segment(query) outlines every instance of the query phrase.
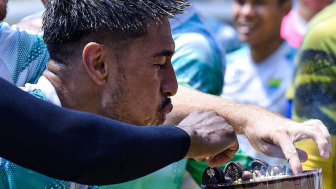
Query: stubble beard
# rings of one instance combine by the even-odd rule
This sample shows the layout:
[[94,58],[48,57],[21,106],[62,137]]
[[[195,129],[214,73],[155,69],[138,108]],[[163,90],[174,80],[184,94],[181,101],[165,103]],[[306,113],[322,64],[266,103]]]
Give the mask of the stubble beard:
[[109,101],[110,101],[104,109],[107,114],[106,116],[112,119],[126,123],[136,125],[141,125],[141,120],[138,120],[133,117],[130,113],[130,111],[127,107],[127,99],[128,89],[127,89],[121,85],[126,83],[125,79],[126,80],[125,76],[122,71],[119,67],[116,83],[115,81],[115,87],[113,87],[112,91],[109,96],[110,97]]
[[127,92],[120,84],[123,82],[118,79],[118,80],[116,83],[117,86],[115,87],[114,88],[112,92],[109,96],[110,97],[110,101],[105,109],[108,114],[107,118],[108,117],[122,122],[133,124],[136,124],[130,119],[131,117],[128,112],[127,109],[124,108],[124,104],[126,104],[125,96],[127,93]]
[[[149,117],[147,118],[145,117],[139,120],[138,118],[133,117],[128,108],[127,103],[127,98],[124,98],[128,95],[128,90],[120,85],[120,83],[124,83],[123,82],[119,80],[117,85],[114,89],[112,93],[110,95],[110,102],[105,109],[108,114],[108,117],[122,122],[139,126],[152,125],[158,125],[158,120],[153,120],[153,117]],[[168,99],[164,102],[157,108],[157,112],[160,112],[167,104],[171,102],[170,99]]]
[[[126,123],[140,126],[149,125],[158,125],[158,120],[153,120],[153,118],[151,117],[141,119],[135,118],[130,114],[130,110],[127,107],[127,94],[129,94],[129,90],[122,86],[123,83],[125,83],[126,77],[123,73],[122,69],[120,68],[119,67],[118,74],[116,83],[116,85],[113,89],[111,94],[109,95],[110,99],[110,103],[104,108],[106,113],[107,113],[106,117],[108,117],[112,119]],[[171,103],[171,98],[167,98],[160,106],[158,106],[156,112],[160,112],[165,108],[167,104]]]

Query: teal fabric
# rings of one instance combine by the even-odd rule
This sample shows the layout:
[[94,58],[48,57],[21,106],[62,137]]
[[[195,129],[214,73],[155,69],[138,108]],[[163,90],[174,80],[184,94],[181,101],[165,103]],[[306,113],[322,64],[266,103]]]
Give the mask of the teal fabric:
[[52,178],[31,170],[25,168],[15,164],[2,158],[0,158],[0,188],[3,189],[52,189],[50,188],[58,189],[62,189],[67,188],[69,182]]
[[49,59],[49,54],[47,48],[42,39],[42,35],[35,34],[29,33],[25,31],[20,30],[16,27],[11,27],[6,23],[0,21],[0,62],[3,62],[6,66],[12,78],[13,83],[18,86],[22,86],[26,83],[36,83],[38,79],[46,68],[46,63]]
[[3,189],[50,189],[52,188],[57,189],[61,189],[66,188],[66,183],[65,181],[57,180],[53,178],[45,176],[36,172],[22,167],[8,161],[4,159],[0,159],[0,188]]
[[30,92],[28,92],[28,93],[36,97],[45,101],[48,101],[46,97],[42,91],[38,89],[35,90]]
[[[146,188],[150,189],[154,188],[163,189],[177,189],[181,188],[184,172],[186,168],[186,166],[187,160],[182,160],[167,166],[153,173],[138,179],[120,184],[110,185],[104,186],[100,186],[99,189],[142,189]],[[130,168],[129,172],[130,171],[135,168]]]
[[224,81],[223,80],[223,71],[222,64],[224,60],[221,49],[204,22],[203,22],[198,14],[194,14],[191,18],[176,28],[172,28],[172,33],[175,44],[175,53],[172,59],[172,63],[177,77],[187,83],[193,88],[201,91],[207,93],[218,95],[221,93]]

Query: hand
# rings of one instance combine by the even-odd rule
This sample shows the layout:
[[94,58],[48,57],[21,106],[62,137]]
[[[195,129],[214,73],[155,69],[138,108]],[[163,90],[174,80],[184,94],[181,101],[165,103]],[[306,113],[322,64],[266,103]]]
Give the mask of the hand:
[[245,134],[254,148],[259,152],[267,156],[283,158],[289,160],[289,164],[290,164],[294,174],[302,172],[302,166],[300,162],[304,162],[307,161],[308,157],[307,153],[301,149],[295,148],[294,143],[303,139],[313,139],[317,145],[321,156],[324,158],[328,158],[331,150],[331,139],[328,130],[320,120],[308,120],[302,123],[298,123],[275,114],[269,115],[261,115],[257,118],[245,129]]
[[178,127],[186,131],[189,135],[191,139],[191,144],[188,152],[185,158],[193,158],[199,161],[205,158],[205,161],[212,167],[224,164],[230,160],[235,154],[239,147],[236,134],[234,128],[229,125],[225,120],[225,119],[219,116],[213,111],[205,112],[197,110],[190,114],[183,120],[179,123]]

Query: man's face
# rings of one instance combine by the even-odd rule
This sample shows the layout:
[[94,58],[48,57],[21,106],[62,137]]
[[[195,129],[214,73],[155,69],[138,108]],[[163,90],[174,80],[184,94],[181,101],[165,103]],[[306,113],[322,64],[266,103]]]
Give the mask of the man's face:
[[264,44],[271,40],[275,37],[280,38],[280,28],[282,19],[284,15],[281,9],[281,5],[279,5],[279,0],[234,0],[233,5],[233,9],[234,25],[238,32],[240,40],[248,43],[251,45],[260,44]]
[[332,3],[335,0],[299,0],[299,3],[305,6],[310,8],[311,11],[314,11],[314,15],[315,14],[321,10],[325,7]]
[[103,104],[108,117],[114,118],[120,121],[138,125],[155,125],[162,124],[166,118],[166,114],[172,110],[172,105],[168,97],[174,95],[177,91],[177,80],[171,63],[171,59],[174,51],[174,42],[172,38],[170,26],[167,18],[164,17],[161,24],[152,23],[148,30],[148,36],[134,40],[125,54],[124,52],[119,59],[119,72],[111,69],[110,72],[115,74],[109,74],[108,82],[110,87],[108,98]]
[[5,19],[7,12],[7,4],[8,0],[0,0],[0,21],[3,21]]

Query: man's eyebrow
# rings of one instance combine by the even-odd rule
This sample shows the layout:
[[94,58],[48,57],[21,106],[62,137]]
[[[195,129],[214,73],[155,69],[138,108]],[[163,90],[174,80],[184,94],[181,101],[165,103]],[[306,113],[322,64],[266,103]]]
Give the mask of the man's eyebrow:
[[174,52],[169,50],[165,50],[163,51],[158,53],[153,56],[154,58],[158,57],[169,56],[173,56]]

